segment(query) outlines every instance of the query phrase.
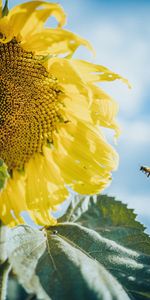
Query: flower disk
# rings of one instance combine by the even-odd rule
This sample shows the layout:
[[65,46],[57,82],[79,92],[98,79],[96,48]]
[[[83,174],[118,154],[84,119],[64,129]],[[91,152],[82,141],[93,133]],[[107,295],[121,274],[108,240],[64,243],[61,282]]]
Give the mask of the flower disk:
[[57,81],[54,77],[47,72],[45,68],[40,62],[40,58],[35,58],[32,53],[24,51],[16,41],[17,40],[13,40],[4,44],[0,43],[0,79],[1,77],[0,93],[0,156],[5,162],[10,170],[17,168],[22,168],[27,161],[36,153],[42,153],[42,146],[48,142],[52,142],[53,138],[53,132],[59,119],[60,92]]

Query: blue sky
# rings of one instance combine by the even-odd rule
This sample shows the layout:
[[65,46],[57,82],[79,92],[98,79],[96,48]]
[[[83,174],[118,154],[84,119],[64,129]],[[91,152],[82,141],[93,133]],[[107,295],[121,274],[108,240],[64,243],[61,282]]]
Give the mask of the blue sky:
[[[149,57],[150,51],[150,0],[140,0],[119,1],[115,0],[60,0],[59,3],[64,7],[68,17],[68,22],[66,28],[73,31],[89,40],[95,48],[97,54],[94,59],[86,49],[82,49],[78,50],[76,56],[106,66],[125,77],[129,80],[132,85],[132,90],[129,90],[125,85],[118,81],[114,83],[106,83],[102,85],[118,102],[120,106],[120,110],[118,118],[122,128],[122,134],[118,141],[117,150],[120,156],[120,164],[118,170],[113,175],[113,180],[111,186],[104,191],[128,204],[129,207],[134,208],[139,220],[145,224],[150,232],[150,178],[147,178],[144,174],[139,171],[140,165],[150,165],[150,86],[149,82],[150,78],[150,61]],[[20,3],[20,0],[10,1],[10,6]],[[107,131],[109,139],[113,141],[111,133]]]

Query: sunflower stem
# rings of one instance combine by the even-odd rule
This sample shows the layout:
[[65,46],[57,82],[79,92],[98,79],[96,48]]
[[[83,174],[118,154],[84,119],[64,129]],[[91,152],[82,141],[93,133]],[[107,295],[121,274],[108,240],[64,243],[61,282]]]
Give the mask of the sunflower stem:
[[6,244],[6,240],[7,232],[8,228],[2,224],[1,220],[0,223],[0,300],[4,300],[6,299],[7,291],[7,287],[8,277],[11,267],[10,269],[10,265],[7,259]]
[[0,300],[6,300],[7,292],[7,285],[8,281],[9,273],[11,269],[11,267],[7,259],[3,264],[0,265]]

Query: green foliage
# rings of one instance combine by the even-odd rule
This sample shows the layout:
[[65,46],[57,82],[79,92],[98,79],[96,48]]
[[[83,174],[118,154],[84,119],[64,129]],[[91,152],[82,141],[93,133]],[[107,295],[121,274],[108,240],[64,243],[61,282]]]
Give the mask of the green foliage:
[[[80,227],[78,232],[75,231],[71,234],[76,238],[71,240],[70,238],[63,233],[63,224],[60,231],[58,227],[58,234],[53,234],[53,228],[47,231],[47,248],[43,256],[39,262],[37,266],[37,273],[40,277],[40,281],[43,287],[51,297],[53,300],[60,299],[64,300],[67,299],[84,299],[88,300],[93,299],[106,299],[109,297],[113,299],[129,299],[127,295],[120,285],[110,273],[99,263],[95,259],[93,260],[92,256],[76,243],[76,239],[80,239],[78,233],[81,234],[82,239],[82,228]],[[66,224],[69,231],[75,228],[70,227],[70,224]],[[46,266],[47,268],[47,272],[45,272]],[[47,278],[47,273],[49,275]]]
[[6,185],[7,180],[9,177],[8,170],[7,172],[7,167],[3,161],[3,160],[0,159],[0,191],[3,187],[4,189],[5,183]]
[[110,197],[106,195],[100,195],[96,197],[84,197],[86,198],[76,196],[70,204],[66,213],[63,217],[58,220],[61,222],[76,222],[84,226],[92,229],[96,231],[105,237],[112,240],[117,242],[121,245],[140,252],[150,255],[150,239],[148,235],[144,232],[145,228],[142,224],[136,220],[136,215],[133,209],[128,209],[126,204],[121,203],[121,201],[117,201],[114,197]]
[[12,266],[13,272],[17,275],[18,279],[24,288],[30,293],[35,293],[39,299],[49,300],[49,297],[45,293],[41,285],[40,284],[39,279],[36,275],[35,271],[38,261],[44,252],[46,247],[45,240],[43,233],[38,230],[25,225],[21,225],[23,226],[18,226],[14,228],[9,232],[9,236],[7,245],[7,249],[10,265]]
[[[20,281],[27,290],[38,295],[39,299],[84,299],[88,300],[93,299],[107,299],[108,295],[111,299],[126,300],[129,298],[121,286],[112,275],[108,273],[106,269],[87,252],[85,251],[83,247],[78,247],[77,243],[73,242],[62,233],[64,226],[67,226],[69,231],[71,230],[72,234],[77,240],[80,233],[82,237],[84,229],[80,226],[75,224],[68,224],[49,229],[45,231],[46,237],[41,232],[34,230],[29,227],[25,226],[18,227],[12,230],[8,245],[9,251],[9,259],[12,266]],[[89,238],[89,229],[86,232],[86,238]],[[56,234],[56,229],[62,232],[60,234]],[[45,291],[49,297],[43,294]],[[72,232],[72,231],[77,228],[79,229]]]
[[149,295],[150,291],[150,257],[131,250],[121,246],[115,242],[105,238],[99,235],[99,234],[92,230],[77,224],[72,223],[68,223],[57,226],[58,235],[65,240],[66,240],[71,244],[80,249],[89,256],[100,263],[114,276],[115,276],[125,289],[129,292],[137,292]]
[[[10,231],[9,238],[7,244],[7,250],[10,264],[19,281],[28,292],[36,295],[37,299],[49,300],[104,300],[108,299],[117,300],[127,300],[125,299],[139,300],[150,299],[150,255],[149,250],[150,240],[149,236],[144,233],[144,226],[135,220],[136,215],[123,204],[111,197],[103,196],[98,196],[98,198],[87,197],[83,198],[77,196],[70,205],[66,213],[59,221],[58,225],[41,229],[43,230],[34,229],[26,225],[18,226]],[[137,235],[139,235],[139,249],[138,242]]]

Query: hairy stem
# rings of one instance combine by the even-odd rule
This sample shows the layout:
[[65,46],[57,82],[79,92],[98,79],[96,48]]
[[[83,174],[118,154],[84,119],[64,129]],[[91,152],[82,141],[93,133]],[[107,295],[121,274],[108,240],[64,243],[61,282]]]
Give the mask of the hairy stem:
[[7,259],[6,244],[6,240],[7,232],[8,228],[2,224],[1,220],[0,222],[0,300],[4,300],[6,299],[7,289],[7,285],[8,277],[10,269],[10,265]]
[[0,266],[0,300],[6,300],[7,292],[7,285],[9,273],[11,269],[9,262],[7,260],[2,264]]
[[3,225],[1,221],[0,222],[0,265],[7,259],[6,244],[6,238],[8,229],[7,226]]

